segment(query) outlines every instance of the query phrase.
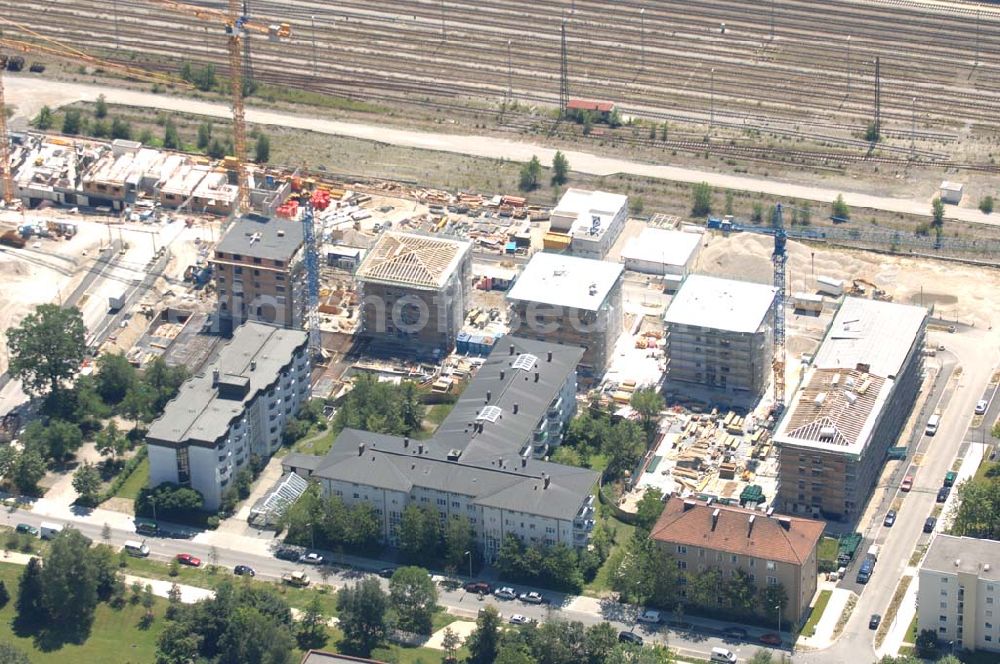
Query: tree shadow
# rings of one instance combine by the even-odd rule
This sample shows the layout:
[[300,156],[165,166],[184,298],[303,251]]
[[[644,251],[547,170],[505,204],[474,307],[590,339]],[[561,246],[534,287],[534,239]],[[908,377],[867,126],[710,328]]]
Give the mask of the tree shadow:
[[61,625],[45,622],[41,624],[37,621],[22,620],[19,616],[12,621],[12,626],[14,634],[22,638],[31,637],[36,648],[43,652],[51,652],[61,649],[64,645],[71,644],[80,645],[89,638],[93,620],[87,620],[67,625]]

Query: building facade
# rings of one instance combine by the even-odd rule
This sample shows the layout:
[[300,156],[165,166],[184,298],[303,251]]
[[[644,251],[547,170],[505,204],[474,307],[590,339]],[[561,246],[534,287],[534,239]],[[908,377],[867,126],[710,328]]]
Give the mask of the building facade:
[[371,504],[381,522],[383,540],[391,545],[398,544],[398,528],[403,511],[409,504],[434,508],[444,519],[467,518],[487,560],[493,560],[506,536],[515,535],[528,544],[586,546],[595,523],[593,497],[599,474],[592,471],[548,462],[541,459],[561,440],[562,431],[575,409],[576,367],[583,350],[512,337],[495,348],[431,440],[418,441],[348,429],[340,434],[331,450],[324,458],[293,454],[283,459],[283,470],[318,481],[325,494],[339,496],[346,504]]
[[565,236],[569,239],[569,253],[574,256],[603,261],[623,231],[628,218],[628,196],[599,191],[590,191],[570,188],[564,193],[550,215],[550,233]]
[[919,392],[922,379],[926,310],[920,307],[846,297],[811,365],[773,435],[779,453],[779,484],[775,505],[782,511],[850,522],[860,517],[883,468],[889,448],[895,446]]
[[440,353],[450,351],[462,327],[472,287],[471,246],[468,242],[402,233],[384,232],[365,256],[355,275],[361,291],[361,335],[394,348],[410,347],[416,350],[433,349]]
[[919,572],[918,601],[918,631],[931,630],[936,634],[939,642],[954,642],[958,649],[977,650],[1000,653],[1000,541],[937,534],[932,540]]
[[824,529],[822,522],[722,505],[674,496],[669,498],[661,515],[650,535],[663,551],[671,556],[682,571],[697,572],[717,568],[725,579],[734,576],[737,570],[746,572],[759,589],[778,584],[784,587],[788,600],[781,620],[801,621],[805,617],[817,588],[818,570],[818,545]]
[[676,290],[696,260],[704,239],[702,233],[651,228],[645,228],[638,237],[631,238],[622,250],[621,257],[626,269],[638,272],[662,277],[667,282],[665,286],[667,290]]
[[233,223],[217,245],[211,262],[217,289],[219,319],[223,332],[227,333],[246,321],[258,321],[299,329],[303,326],[305,301],[303,230],[300,223],[255,215],[247,215]]
[[183,384],[175,398],[168,403],[162,415],[151,425],[146,437],[150,467],[149,486],[154,487],[167,481],[195,489],[205,497],[205,510],[216,510],[233,476],[247,465],[252,454],[266,461],[279,447],[286,422],[310,396],[310,363],[307,333],[254,322],[239,327],[209,371],[192,377]]
[[766,390],[770,376],[773,353],[773,305],[776,289],[767,285],[723,279],[692,274],[683,283],[667,310],[665,317],[668,392],[684,392],[695,386],[720,401],[756,401]]
[[547,253],[536,253],[506,296],[511,308],[512,328],[518,336],[585,348],[579,369],[582,377],[589,380],[602,376],[612,356],[615,345],[623,330],[623,304],[622,299],[623,267],[619,264]]

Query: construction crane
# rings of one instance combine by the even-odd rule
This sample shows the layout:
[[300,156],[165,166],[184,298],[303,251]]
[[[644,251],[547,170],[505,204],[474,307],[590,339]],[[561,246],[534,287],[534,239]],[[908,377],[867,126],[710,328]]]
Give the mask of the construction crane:
[[243,43],[249,33],[265,34],[273,41],[291,36],[291,29],[288,23],[272,24],[268,25],[251,20],[242,10],[240,0],[228,0],[228,11],[224,12],[219,10],[195,6],[171,0],[153,0],[159,5],[170,10],[224,26],[228,39],[229,70],[233,121],[234,145],[238,190],[237,213],[249,210],[249,180],[247,170],[247,158],[243,79]]
[[775,207],[773,222],[774,247],[772,256],[773,268],[773,285],[777,291],[773,302],[774,316],[773,353],[772,364],[774,388],[774,416],[776,422],[785,404],[785,373],[786,357],[785,334],[786,268],[787,256],[786,252],[787,234],[783,226],[782,211],[782,204],[778,203]]
[[[0,17],[0,25],[8,26],[43,42],[38,43],[6,38],[0,32],[0,49],[7,49],[25,53],[36,53],[88,64],[108,70],[114,70],[134,79],[192,88],[191,84],[168,75],[150,72],[131,66],[110,62],[97,58],[71,46],[37,32],[28,27],[5,18]],[[14,187],[3,80],[3,73],[7,67],[8,56],[0,52],[0,184],[2,184],[4,203],[9,206],[14,200]]]
[[313,207],[311,200],[307,199],[302,213],[303,233],[305,253],[306,275],[307,281],[305,322],[308,329],[310,354],[315,358],[322,358],[322,347],[318,313],[320,284],[319,279],[319,254],[316,241]]

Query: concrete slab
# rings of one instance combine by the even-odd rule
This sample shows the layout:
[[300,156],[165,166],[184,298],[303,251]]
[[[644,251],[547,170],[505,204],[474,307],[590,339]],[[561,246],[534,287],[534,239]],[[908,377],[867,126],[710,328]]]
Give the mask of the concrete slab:
[[444,649],[442,643],[446,629],[450,629],[460,637],[462,644],[476,628],[476,623],[471,621],[459,620],[452,623],[446,627],[433,633],[429,639],[422,646],[440,650]]

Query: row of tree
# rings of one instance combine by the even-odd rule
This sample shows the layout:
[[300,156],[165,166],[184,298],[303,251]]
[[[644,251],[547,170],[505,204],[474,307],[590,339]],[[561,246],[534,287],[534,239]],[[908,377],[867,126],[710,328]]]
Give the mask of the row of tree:
[[[537,156],[533,155],[531,159],[522,166],[519,176],[519,188],[523,191],[532,191],[540,185],[543,167]],[[560,186],[566,183],[569,178],[570,165],[567,158],[561,151],[557,151],[553,157],[551,182],[552,186]]]
[[[590,572],[589,576],[596,572],[602,561],[599,556],[589,551],[580,552],[562,543],[551,546],[526,544],[510,533],[501,544],[495,565],[502,578],[515,582],[531,584],[568,592],[580,592],[585,581],[584,567]],[[581,557],[589,559],[582,561]]]
[[613,478],[622,477],[626,471],[634,469],[646,451],[647,436],[640,423],[630,420],[613,417],[608,411],[590,407],[571,421],[567,429],[563,442],[553,454],[551,460],[558,463],[583,467],[594,467],[599,463],[604,463],[606,473]]
[[337,432],[344,428],[354,428],[379,433],[397,435],[413,435],[420,431],[426,410],[420,399],[420,393],[417,385],[409,381],[403,381],[399,385],[379,381],[375,375],[362,374],[356,377],[353,388],[346,397],[334,420],[334,428]]
[[[708,182],[696,183],[692,188],[692,199],[691,214],[695,217],[705,217],[711,214],[713,209],[714,190]],[[807,200],[800,204],[793,200],[791,206],[786,206],[790,211],[790,215],[782,220],[793,225],[810,225],[812,213],[811,205]],[[773,225],[776,218],[776,206],[771,205],[765,216],[765,208],[763,202],[755,201],[752,205],[750,221],[755,224],[761,224],[766,220]],[[831,216],[847,221],[850,217],[850,210],[841,193],[831,204]],[[731,216],[735,215],[735,200],[732,191],[726,191],[725,198],[724,214]]]
[[313,482],[293,505],[288,508],[282,517],[281,526],[286,532],[286,542],[295,544],[332,550],[343,549],[356,552],[372,552],[378,549],[381,537],[381,527],[379,519],[370,505],[364,504],[348,506],[337,496],[324,497],[319,485]]

